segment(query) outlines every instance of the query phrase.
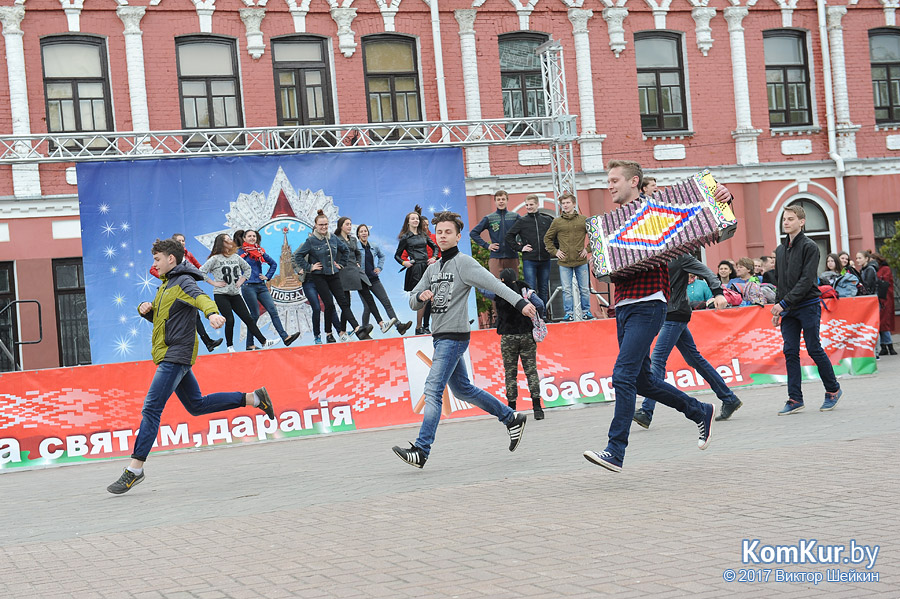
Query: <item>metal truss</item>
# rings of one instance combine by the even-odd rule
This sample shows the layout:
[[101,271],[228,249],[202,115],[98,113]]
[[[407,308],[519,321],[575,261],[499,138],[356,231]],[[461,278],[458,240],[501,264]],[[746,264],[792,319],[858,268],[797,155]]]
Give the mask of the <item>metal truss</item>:
[[575,193],[575,170],[573,150],[573,143],[577,137],[575,131],[574,117],[569,114],[562,45],[559,41],[551,39],[534,50],[540,56],[543,83],[545,88],[545,103],[547,116],[551,118],[555,128],[549,145],[551,162],[551,175],[554,194],[557,198],[564,192]]
[[147,132],[108,132],[69,134],[50,134],[23,136],[0,136],[0,164],[24,164],[180,157],[349,151],[354,150],[382,150],[414,148],[529,145],[552,145],[560,139],[576,139],[575,116],[436,122],[391,123],[289,127],[217,129]]

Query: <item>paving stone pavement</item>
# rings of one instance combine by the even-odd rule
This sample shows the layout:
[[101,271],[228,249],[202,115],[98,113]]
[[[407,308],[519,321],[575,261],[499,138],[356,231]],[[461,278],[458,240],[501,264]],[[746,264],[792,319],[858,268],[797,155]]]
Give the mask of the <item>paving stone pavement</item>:
[[[505,428],[490,417],[442,423],[431,458],[422,471],[401,463],[389,449],[416,436],[417,426],[150,456],[146,481],[124,496],[110,496],[104,488],[117,477],[127,460],[0,474],[0,597],[270,598],[437,598],[756,597],[900,597],[900,472],[896,458],[900,429],[900,357],[880,360],[878,375],[841,379],[845,394],[834,412],[820,413],[821,383],[805,383],[806,411],[787,417],[775,416],[787,396],[784,385],[739,390],[744,406],[727,422],[714,424],[710,449],[696,450],[696,425],[661,405],[650,430],[633,427],[624,470],[617,475],[589,463],[580,455],[586,449],[604,449],[612,405],[549,410],[546,421],[529,421],[521,447],[510,455]],[[797,546],[803,540],[816,539],[820,545],[879,545],[874,564],[742,564],[742,539],[760,539],[760,546]],[[878,573],[878,582],[776,581],[779,574],[822,573],[835,568]],[[730,570],[744,579],[768,575],[768,581],[726,581]]]

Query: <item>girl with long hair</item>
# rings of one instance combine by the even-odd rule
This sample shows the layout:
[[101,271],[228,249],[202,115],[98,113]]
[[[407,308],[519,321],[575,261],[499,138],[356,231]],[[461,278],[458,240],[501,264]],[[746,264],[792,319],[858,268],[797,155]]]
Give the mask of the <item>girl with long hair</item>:
[[[326,339],[328,343],[337,342],[332,332],[332,323],[335,313],[334,300],[341,308],[340,328],[339,332],[342,341],[348,341],[350,337],[345,334],[348,317],[352,318],[349,304],[346,300],[339,273],[344,266],[349,263],[350,253],[346,244],[340,239],[329,232],[329,219],[320,208],[314,221],[314,229],[305,242],[293,254],[294,266],[298,273],[306,273],[307,280],[311,279],[324,307]],[[352,321],[356,327],[354,331],[359,339],[369,339],[369,335],[356,322],[354,317]]]
[[[402,228],[398,236],[399,242],[394,257],[406,270],[404,285],[404,290],[408,292],[413,290],[420,280],[428,266],[436,261],[440,256],[440,250],[436,243],[429,237],[427,225],[421,215],[421,207],[416,205],[414,211],[407,214]],[[430,330],[423,328],[423,321],[425,310],[430,308],[430,301],[427,306],[417,310],[417,323],[416,334],[430,334]],[[432,248],[432,258],[428,257],[428,247]],[[403,259],[404,250],[407,254],[407,258]]]
[[384,322],[374,302],[370,306],[366,304],[361,321],[364,325],[368,324],[370,315],[374,316],[381,329],[382,333],[387,333],[395,324],[401,336],[412,326],[412,322],[400,322],[396,314],[385,289],[380,280],[380,276],[385,260],[385,255],[379,246],[370,242],[369,227],[361,223],[357,228],[357,237],[359,241],[362,260],[361,265],[370,283],[369,292],[379,300],[387,312],[388,320]]
[[[266,348],[276,345],[277,340],[267,340],[258,328],[245,303],[240,290],[251,274],[251,269],[248,263],[237,254],[237,247],[229,234],[221,233],[215,239],[208,259],[199,270],[205,275],[207,280],[214,288],[214,300],[220,312],[225,318],[225,338],[228,352],[234,352],[233,341],[234,315],[236,314],[247,327],[249,337],[254,337]],[[257,349],[254,345],[249,345],[247,349]]]
[[721,261],[718,266],[717,274],[724,289],[730,281],[738,276],[733,264],[731,261],[726,259]]
[[[260,303],[269,315],[274,327],[286,346],[291,345],[300,335],[299,331],[288,335],[284,328],[266,282],[273,277],[277,269],[277,263],[259,244],[260,236],[257,230],[245,230],[241,238],[243,243],[239,246],[239,256],[247,262],[251,269],[251,274],[248,280],[240,289],[254,322],[258,320],[260,314],[259,307]],[[247,341],[247,350],[252,346],[252,339],[248,334]],[[263,264],[268,266],[266,274],[262,272]]]
[[[374,300],[368,290],[369,281],[365,274],[360,268],[361,256],[356,237],[352,236],[352,222],[350,217],[342,216],[338,220],[334,235],[344,242],[349,251],[349,259],[340,271],[339,275],[344,297],[341,317],[353,326],[358,337],[361,330],[368,337],[374,327],[366,323],[360,325],[352,314],[351,305],[351,291],[357,291],[365,306],[374,305]],[[344,316],[343,310],[347,311],[347,317]]]

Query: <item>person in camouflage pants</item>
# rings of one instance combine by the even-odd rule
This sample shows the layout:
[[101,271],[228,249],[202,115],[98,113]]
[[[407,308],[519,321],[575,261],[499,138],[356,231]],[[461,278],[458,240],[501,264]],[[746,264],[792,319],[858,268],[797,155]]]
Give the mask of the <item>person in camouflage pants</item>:
[[535,419],[543,419],[543,411],[541,403],[539,375],[537,371],[536,354],[537,345],[531,332],[527,333],[507,334],[501,334],[501,352],[505,371],[506,393],[509,407],[515,411],[518,391],[518,364],[520,357],[525,374],[534,409]]

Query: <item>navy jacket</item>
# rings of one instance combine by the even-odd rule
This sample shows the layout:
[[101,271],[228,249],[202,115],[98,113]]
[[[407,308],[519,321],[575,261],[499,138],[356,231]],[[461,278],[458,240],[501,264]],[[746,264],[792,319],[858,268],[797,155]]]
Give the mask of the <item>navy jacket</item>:
[[483,218],[470,232],[471,239],[480,246],[486,249],[490,246],[481,236],[481,232],[487,229],[492,243],[499,243],[499,250],[490,252],[490,258],[500,259],[507,258],[519,258],[516,250],[506,244],[506,236],[508,231],[519,218],[517,213],[506,210],[497,210]]

